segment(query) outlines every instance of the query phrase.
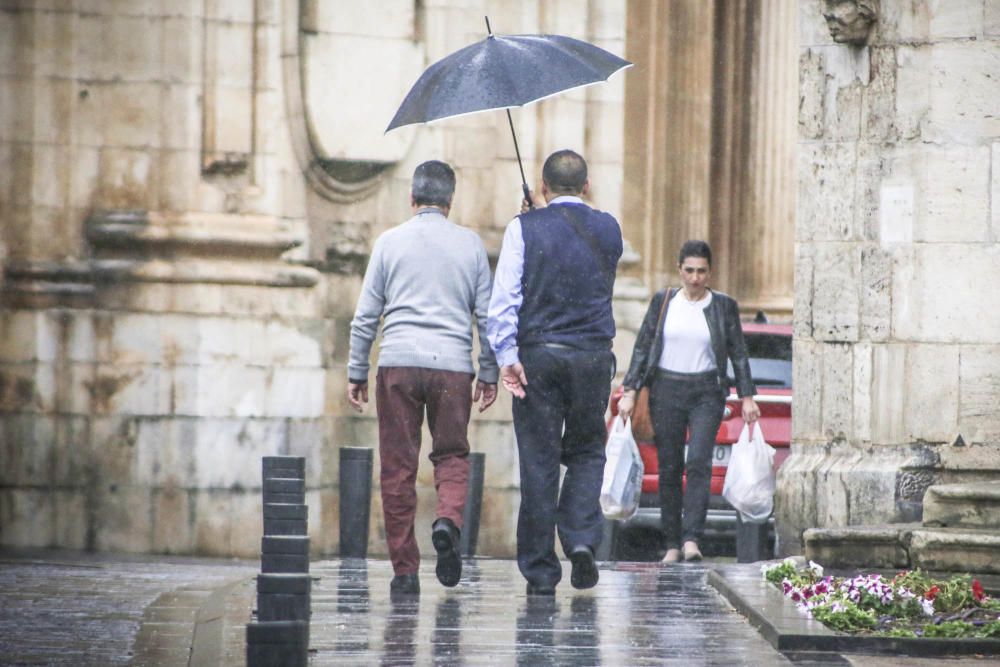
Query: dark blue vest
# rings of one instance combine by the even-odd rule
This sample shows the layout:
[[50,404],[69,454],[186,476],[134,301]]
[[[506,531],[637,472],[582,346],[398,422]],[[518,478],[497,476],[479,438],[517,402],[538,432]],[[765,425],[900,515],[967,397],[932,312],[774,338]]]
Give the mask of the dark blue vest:
[[[552,204],[520,215],[522,235],[524,242],[524,267],[522,281],[523,302],[519,310],[518,346],[547,343],[561,344],[580,349],[608,349],[615,334],[615,326],[612,311],[612,300],[615,271],[623,249],[621,230],[616,220],[610,215],[581,204]],[[594,242],[592,247],[570,219],[589,230]]]

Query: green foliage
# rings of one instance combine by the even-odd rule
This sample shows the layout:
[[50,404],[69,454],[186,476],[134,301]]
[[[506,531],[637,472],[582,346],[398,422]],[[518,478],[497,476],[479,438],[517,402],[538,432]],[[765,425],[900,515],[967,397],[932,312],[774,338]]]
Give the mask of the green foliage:
[[1000,620],[983,625],[979,628],[976,634],[978,637],[989,638],[1000,638]]
[[766,570],[764,577],[768,582],[779,586],[784,579],[795,579],[798,575],[794,561],[786,560],[781,563]]
[[917,636],[915,632],[911,629],[902,627],[895,627],[889,630],[877,633],[875,633],[881,636],[899,638],[916,638]]
[[844,632],[856,632],[873,629],[878,622],[874,611],[862,609],[850,601],[846,601],[838,604],[838,609],[834,610],[834,604],[827,604],[816,607],[812,610],[813,617],[832,629]]
[[930,638],[938,637],[949,638],[966,637],[973,636],[977,627],[960,619],[955,621],[943,622],[939,624],[928,624],[923,627],[923,636]]

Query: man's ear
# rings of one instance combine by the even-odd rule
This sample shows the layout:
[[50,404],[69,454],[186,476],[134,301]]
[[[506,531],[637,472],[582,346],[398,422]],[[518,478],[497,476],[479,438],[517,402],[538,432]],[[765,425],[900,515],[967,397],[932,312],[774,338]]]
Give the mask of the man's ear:
[[589,178],[587,181],[586,179],[581,190],[581,195],[587,195],[589,191]]

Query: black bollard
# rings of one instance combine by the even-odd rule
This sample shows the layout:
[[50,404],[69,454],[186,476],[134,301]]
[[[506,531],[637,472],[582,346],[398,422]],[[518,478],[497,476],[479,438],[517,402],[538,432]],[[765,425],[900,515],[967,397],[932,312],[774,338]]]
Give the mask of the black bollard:
[[370,448],[342,447],[340,451],[339,493],[340,509],[340,556],[345,557],[366,558],[368,542],[373,462],[373,453]]
[[248,623],[246,627],[246,667],[306,667],[308,663],[309,625],[307,621],[284,620]]
[[482,504],[485,473],[485,453],[472,451],[469,455],[469,473],[467,495],[463,513],[463,526],[460,537],[460,552],[463,556],[470,557],[475,556],[477,545]]

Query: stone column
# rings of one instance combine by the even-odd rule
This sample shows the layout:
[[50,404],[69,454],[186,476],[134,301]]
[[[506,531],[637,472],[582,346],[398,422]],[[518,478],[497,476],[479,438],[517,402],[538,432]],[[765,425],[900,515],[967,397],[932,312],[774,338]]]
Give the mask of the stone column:
[[750,3],[754,38],[748,49],[752,64],[748,96],[736,108],[749,116],[746,127],[748,152],[741,164],[746,181],[742,215],[730,229],[731,246],[726,256],[732,272],[725,285],[738,299],[744,311],[752,312],[759,309],[785,319],[791,315],[794,253],[791,241],[794,235],[796,110],[798,77],[796,41],[791,38],[797,27],[797,10],[794,0],[771,0]]
[[883,0],[878,21],[867,41],[857,45],[836,42],[820,14],[820,2],[801,1],[799,137],[794,339],[795,403],[791,454],[779,472],[776,506],[782,551],[797,552],[804,528],[920,521],[924,491],[932,484],[996,478],[1000,456],[1000,431],[995,388],[1000,380],[1000,299],[994,286],[1000,278],[997,201],[1000,128],[994,104],[1000,93],[1000,34],[996,12],[983,12],[983,2],[964,0],[935,5]]
[[707,238],[710,216],[710,181],[714,4],[689,0],[666,2],[652,0],[629,4],[627,57],[638,64],[626,82],[626,103],[633,109],[626,124],[625,193],[625,236],[642,255],[639,275],[648,286],[660,287],[675,276],[676,251],[686,238]]

